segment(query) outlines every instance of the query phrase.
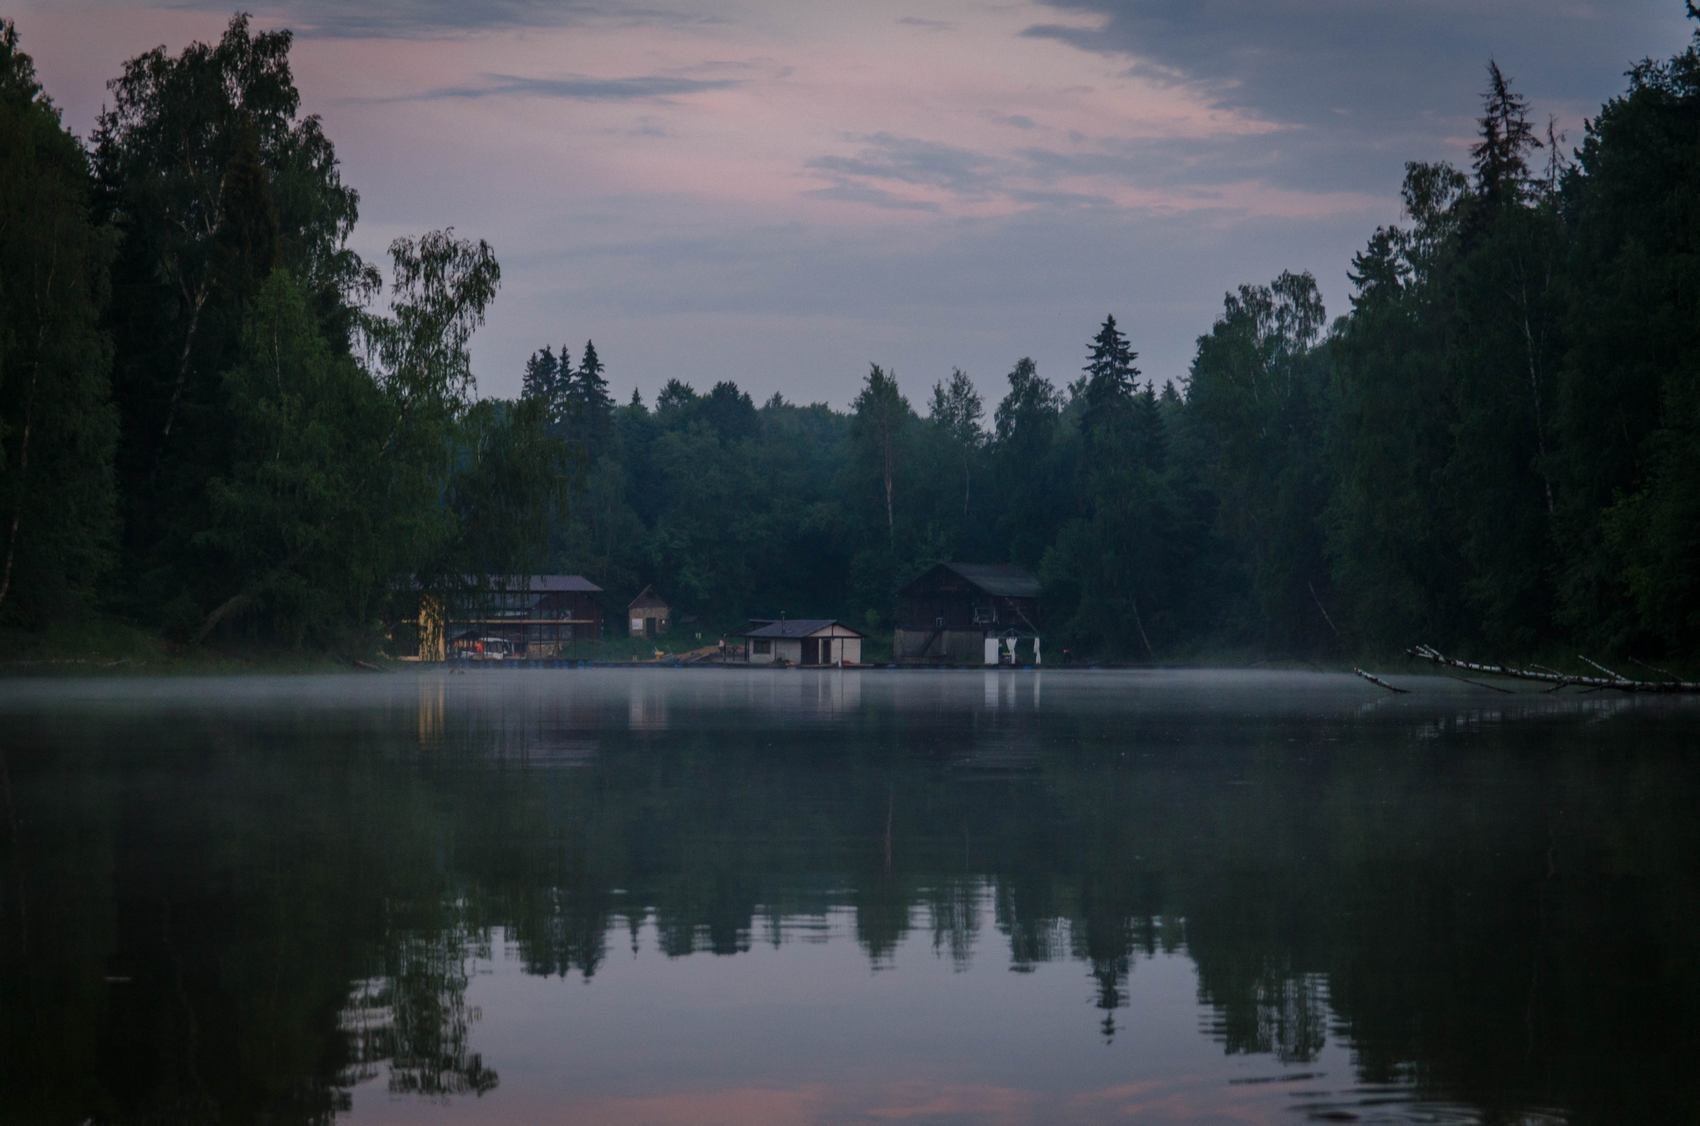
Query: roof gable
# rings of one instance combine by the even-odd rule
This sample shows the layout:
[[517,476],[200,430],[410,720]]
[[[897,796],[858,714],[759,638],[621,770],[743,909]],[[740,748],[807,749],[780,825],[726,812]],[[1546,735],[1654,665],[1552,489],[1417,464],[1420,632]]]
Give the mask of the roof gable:
[[984,564],[945,562],[937,565],[913,580],[904,589],[914,587],[934,571],[940,569],[947,570],[988,595],[1015,598],[1039,598],[1043,592],[1040,582],[1031,572],[1012,564]]
[[775,638],[786,639],[807,637],[828,628],[836,626],[846,630],[858,637],[866,637],[862,632],[840,621],[833,619],[789,619],[769,623],[763,626],[746,631],[743,636],[755,638]]
[[628,609],[670,609],[670,604],[654,593],[652,586],[647,585],[628,605]]
[[536,594],[568,592],[599,593],[603,589],[581,575],[558,575],[464,575],[462,580],[466,588],[473,591],[514,593],[523,592]]

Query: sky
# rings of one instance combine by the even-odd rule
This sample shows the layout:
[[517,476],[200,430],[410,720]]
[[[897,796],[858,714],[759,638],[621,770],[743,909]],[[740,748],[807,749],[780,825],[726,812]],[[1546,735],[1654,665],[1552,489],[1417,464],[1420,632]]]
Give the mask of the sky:
[[[537,348],[594,340],[617,399],[679,377],[703,391],[728,378],[756,397],[848,405],[872,361],[891,369],[918,410],[933,383],[965,368],[992,408],[1022,355],[1059,386],[1075,376],[1103,316],[1113,313],[1130,338],[1146,378],[1181,382],[1227,291],[1289,270],[1314,272],[1333,316],[1348,309],[1350,259],[1378,225],[1395,222],[1406,160],[1467,161],[1488,60],[1495,58],[1544,123],[1551,114],[1575,147],[1585,118],[1622,89],[1633,61],[1676,53],[1692,31],[1677,0],[615,0],[254,0],[256,25],[295,29],[292,63],[305,112],[319,114],[362,201],[355,248],[381,264],[394,237],[446,226],[491,243],[504,270],[501,291],[472,349],[482,395],[515,395],[525,359]],[[150,48],[218,37],[232,0],[8,0],[6,11],[69,127],[86,138],[122,61]]]

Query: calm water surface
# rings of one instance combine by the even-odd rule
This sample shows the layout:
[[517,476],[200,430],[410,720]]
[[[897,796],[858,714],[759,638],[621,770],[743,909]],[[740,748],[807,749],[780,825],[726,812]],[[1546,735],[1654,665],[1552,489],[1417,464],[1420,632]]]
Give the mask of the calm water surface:
[[1435,678],[1396,698],[1353,678],[1296,673],[486,670],[365,677],[0,683],[0,1121],[371,1122],[1153,1121],[1700,1122],[1700,704],[1603,696],[1502,695]]

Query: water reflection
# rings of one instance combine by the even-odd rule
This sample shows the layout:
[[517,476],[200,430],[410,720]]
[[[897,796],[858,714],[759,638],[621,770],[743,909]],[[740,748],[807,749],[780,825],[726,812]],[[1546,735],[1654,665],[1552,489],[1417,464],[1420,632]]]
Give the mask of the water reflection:
[[587,1118],[807,1118],[891,1112],[1012,1117],[1282,1113],[1642,1121],[1682,1119],[1700,1099],[1689,1065],[1700,1009],[1694,711],[1672,703],[1481,695],[1441,680],[1418,696],[1372,701],[1350,678],[1005,672],[873,675],[833,670],[521,673],[510,671],[410,678],[1,686],[0,1118],[19,1121],[305,1120],[404,1113],[420,1099],[519,1122],[565,1105]]

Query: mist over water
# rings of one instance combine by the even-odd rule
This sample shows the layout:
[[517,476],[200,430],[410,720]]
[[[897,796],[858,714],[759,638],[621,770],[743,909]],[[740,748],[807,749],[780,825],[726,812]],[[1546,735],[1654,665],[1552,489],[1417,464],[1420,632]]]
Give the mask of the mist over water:
[[1349,676],[1254,672],[653,670],[481,671],[420,675],[0,682],[0,1121],[269,1120],[625,1121],[1241,1119],[1669,1121],[1687,1119],[1700,1097],[1690,1064],[1700,1043],[1697,706],[1679,701],[1485,691],[1443,678],[1395,678],[1412,693],[1395,697]]

